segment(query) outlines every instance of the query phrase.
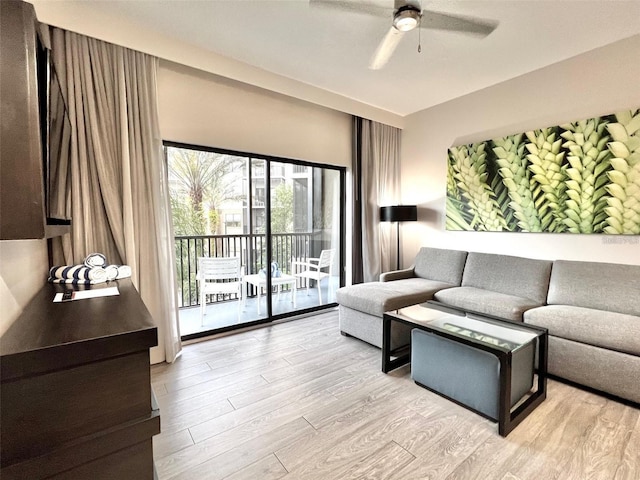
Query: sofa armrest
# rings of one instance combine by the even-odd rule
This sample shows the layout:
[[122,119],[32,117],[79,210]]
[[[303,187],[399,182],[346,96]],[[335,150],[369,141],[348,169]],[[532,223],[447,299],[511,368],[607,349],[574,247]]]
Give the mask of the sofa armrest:
[[411,278],[415,277],[414,270],[413,266],[407,269],[386,272],[381,274],[380,277],[380,282],[386,282],[391,281]]

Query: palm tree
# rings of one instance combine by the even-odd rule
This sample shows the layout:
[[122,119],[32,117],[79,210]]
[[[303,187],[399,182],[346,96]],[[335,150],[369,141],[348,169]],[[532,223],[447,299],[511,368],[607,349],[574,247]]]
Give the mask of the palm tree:
[[223,202],[242,198],[238,191],[238,181],[243,161],[233,156],[204,151],[169,147],[168,152],[169,177],[174,221],[174,228],[177,234],[187,235],[208,234],[216,232],[219,221],[217,209]]

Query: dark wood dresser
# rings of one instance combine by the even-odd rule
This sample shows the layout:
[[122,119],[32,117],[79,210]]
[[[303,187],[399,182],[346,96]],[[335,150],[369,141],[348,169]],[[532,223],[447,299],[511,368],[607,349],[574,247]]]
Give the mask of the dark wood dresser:
[[160,414],[153,398],[150,382],[149,348],[157,344],[157,330],[135,287],[126,279],[93,287],[118,286],[120,295],[53,303],[54,293],[64,291],[62,286],[48,284],[39,291],[20,316],[0,339],[0,445],[0,476],[3,480],[52,478],[59,479],[154,479],[152,436],[160,432]]

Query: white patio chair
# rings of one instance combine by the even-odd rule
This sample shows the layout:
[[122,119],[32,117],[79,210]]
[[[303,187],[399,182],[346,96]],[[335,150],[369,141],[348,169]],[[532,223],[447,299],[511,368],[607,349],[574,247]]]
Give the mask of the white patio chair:
[[[335,249],[329,249],[325,250],[322,250],[319,257],[315,258],[308,258],[306,262],[294,259],[292,259],[291,270],[293,275],[297,277],[306,279],[307,287],[307,294],[309,294],[309,288],[310,280],[316,280],[318,291],[319,303],[322,304],[321,286],[320,283],[322,279],[331,277],[333,260],[334,259]],[[321,271],[327,267],[328,271]],[[299,271],[300,268],[304,268],[304,270]]]
[[204,323],[204,316],[206,313],[206,305],[207,295],[230,295],[237,294],[238,298],[238,316],[240,313],[240,308],[242,301],[242,278],[243,274],[240,257],[198,257],[198,269],[197,278],[200,295],[201,327]]

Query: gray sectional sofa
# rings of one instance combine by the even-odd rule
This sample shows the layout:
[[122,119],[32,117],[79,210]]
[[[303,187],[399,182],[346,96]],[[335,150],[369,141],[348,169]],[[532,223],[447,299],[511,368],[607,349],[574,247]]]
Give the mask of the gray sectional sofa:
[[[335,292],[339,308],[341,332],[380,347],[382,339],[382,316],[384,312],[434,299],[444,304],[515,321],[521,321],[546,328],[549,332],[549,373],[635,402],[640,403],[640,266],[584,262],[538,260],[504,255],[430,248],[424,247],[418,252],[413,268],[382,274],[380,281],[340,288]],[[395,323],[392,335],[392,348],[410,343],[410,328]]]

